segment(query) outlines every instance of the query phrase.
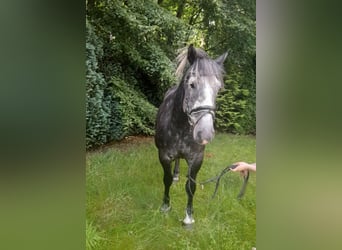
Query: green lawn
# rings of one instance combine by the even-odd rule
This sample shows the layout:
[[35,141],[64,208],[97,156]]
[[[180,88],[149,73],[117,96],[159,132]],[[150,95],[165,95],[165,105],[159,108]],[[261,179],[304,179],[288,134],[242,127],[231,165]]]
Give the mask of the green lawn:
[[[87,249],[214,249],[249,250],[256,245],[256,174],[252,172],[245,195],[241,201],[236,199],[242,184],[242,179],[238,173],[229,172],[222,177],[218,191],[215,198],[210,200],[215,187],[215,183],[206,184],[202,190],[198,185],[194,200],[194,211],[195,225],[190,231],[182,227],[181,222],[184,218],[187,197],[185,190],[185,186],[187,167],[185,161],[181,159],[181,172],[180,181],[171,187],[170,191],[172,210],[167,214],[160,213],[159,208],[162,202],[163,192],[163,172],[157,156],[157,149],[152,138],[135,138],[122,143],[117,143],[100,151],[87,153],[86,168],[87,206],[86,210],[87,224]],[[236,161],[256,162],[256,138],[251,136],[242,136],[226,134],[217,134],[212,143],[207,146],[203,164],[197,178],[198,181],[203,181],[220,173],[223,168]]]

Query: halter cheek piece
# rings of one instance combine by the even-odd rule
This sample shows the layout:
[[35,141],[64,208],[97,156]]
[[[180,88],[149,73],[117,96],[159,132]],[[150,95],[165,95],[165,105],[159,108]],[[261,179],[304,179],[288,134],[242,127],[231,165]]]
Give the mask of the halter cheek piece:
[[[195,127],[200,120],[207,114],[213,115],[212,116],[214,121],[215,117],[215,113],[216,109],[211,106],[200,106],[202,107],[198,107],[192,110],[188,113],[187,113],[189,124],[193,127]],[[196,114],[200,114],[199,118],[197,119],[191,119],[193,118],[192,115],[198,115]]]

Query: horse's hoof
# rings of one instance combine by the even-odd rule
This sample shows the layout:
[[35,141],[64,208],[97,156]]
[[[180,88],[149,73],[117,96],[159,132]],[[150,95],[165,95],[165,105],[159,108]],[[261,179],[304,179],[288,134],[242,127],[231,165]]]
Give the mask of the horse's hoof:
[[189,216],[186,212],[186,216],[182,223],[183,223],[184,226],[188,226],[194,224],[195,221],[192,216]]
[[161,212],[166,213],[170,211],[171,210],[171,206],[167,204],[163,204],[160,209]]
[[184,229],[188,230],[192,230],[194,228],[194,224],[184,224],[184,222],[182,222],[182,225]]

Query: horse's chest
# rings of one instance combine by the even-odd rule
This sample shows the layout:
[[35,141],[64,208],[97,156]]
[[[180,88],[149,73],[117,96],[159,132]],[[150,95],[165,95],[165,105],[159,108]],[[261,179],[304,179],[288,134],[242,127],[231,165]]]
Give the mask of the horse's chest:
[[175,157],[185,157],[189,155],[193,152],[199,150],[197,145],[194,141],[191,135],[177,134],[175,134],[169,138],[169,142],[168,147],[169,149]]

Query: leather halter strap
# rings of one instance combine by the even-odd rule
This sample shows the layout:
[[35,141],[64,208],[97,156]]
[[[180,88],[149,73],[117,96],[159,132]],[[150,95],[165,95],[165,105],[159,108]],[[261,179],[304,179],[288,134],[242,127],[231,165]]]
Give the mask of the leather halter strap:
[[[191,126],[195,127],[198,122],[207,114],[209,114],[213,116],[213,120],[215,117],[215,113],[216,109],[211,106],[200,106],[202,107],[198,107],[192,110],[188,113],[188,119]],[[197,113],[202,113],[196,121],[197,122],[193,122],[191,118],[191,114],[192,115]]]

